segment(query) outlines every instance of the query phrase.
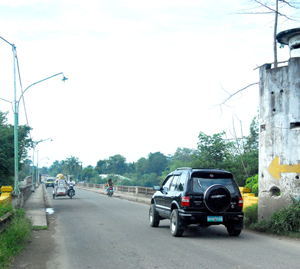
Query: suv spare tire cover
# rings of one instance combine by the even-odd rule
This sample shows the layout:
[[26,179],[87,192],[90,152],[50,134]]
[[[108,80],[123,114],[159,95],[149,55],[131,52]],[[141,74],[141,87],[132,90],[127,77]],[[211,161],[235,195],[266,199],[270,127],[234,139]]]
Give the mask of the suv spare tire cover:
[[227,210],[231,203],[231,195],[228,189],[224,186],[219,184],[216,184],[211,186],[205,191],[204,196],[204,202],[207,208],[208,209],[212,212],[217,213],[223,212]]

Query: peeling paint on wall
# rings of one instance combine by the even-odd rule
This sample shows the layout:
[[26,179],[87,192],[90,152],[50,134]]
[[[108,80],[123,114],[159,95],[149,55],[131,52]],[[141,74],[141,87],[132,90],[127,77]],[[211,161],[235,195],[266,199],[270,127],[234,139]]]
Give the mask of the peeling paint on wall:
[[265,65],[260,68],[260,129],[259,152],[259,219],[268,217],[273,213],[289,203],[290,196],[299,197],[300,193],[299,185],[300,185],[300,118],[300,57],[296,58],[291,58],[287,66],[271,69],[267,69]]

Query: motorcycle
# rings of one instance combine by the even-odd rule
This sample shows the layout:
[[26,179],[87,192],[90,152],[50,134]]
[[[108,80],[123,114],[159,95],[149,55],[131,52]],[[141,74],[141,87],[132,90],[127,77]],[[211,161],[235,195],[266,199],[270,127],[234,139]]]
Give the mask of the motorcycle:
[[108,190],[108,196],[111,197],[112,197],[114,192],[113,187],[109,187]]
[[58,196],[66,196],[67,188],[66,189],[66,184],[65,180],[57,180],[55,184],[55,187],[53,191],[53,199],[54,199]]
[[74,186],[72,185],[70,185],[67,190],[67,194],[70,198],[71,200],[72,198],[75,194]]
[[71,200],[72,198],[75,194],[75,190],[73,185],[70,185],[68,186],[65,180],[58,180],[55,185],[55,187],[53,191],[53,199],[54,199],[59,196],[69,196]]

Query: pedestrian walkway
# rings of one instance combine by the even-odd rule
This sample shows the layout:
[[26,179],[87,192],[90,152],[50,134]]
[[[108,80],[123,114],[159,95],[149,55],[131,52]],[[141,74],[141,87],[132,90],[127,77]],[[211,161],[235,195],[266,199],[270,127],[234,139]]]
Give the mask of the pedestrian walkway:
[[32,221],[32,225],[35,227],[47,227],[46,208],[45,204],[44,195],[45,188],[44,184],[40,184],[35,190],[29,197],[25,202],[24,207],[26,211],[28,216]]

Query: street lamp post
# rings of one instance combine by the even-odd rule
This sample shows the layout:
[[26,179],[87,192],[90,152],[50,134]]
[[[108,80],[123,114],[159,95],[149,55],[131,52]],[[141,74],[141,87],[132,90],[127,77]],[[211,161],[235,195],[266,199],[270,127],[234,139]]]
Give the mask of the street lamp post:
[[36,178],[36,187],[38,187],[39,177],[39,161],[43,160],[44,159],[50,159],[47,157],[43,158],[40,160],[38,158],[38,150],[37,153],[37,163]]
[[51,142],[53,140],[50,138],[46,138],[48,139],[41,140],[33,143],[33,150],[32,165],[32,189],[33,193],[35,191],[33,177],[34,179],[34,157],[35,147],[40,143],[46,141],[50,139]]
[[[16,65],[15,67],[16,61],[16,45],[12,44],[3,38],[1,36],[0,38],[7,43],[12,47],[13,55],[13,59],[14,79],[14,149],[15,169],[14,191],[17,195],[19,193],[18,180],[18,174],[19,176],[18,169],[18,121],[19,105],[21,97],[22,97],[27,90],[27,89],[36,84],[44,81],[59,75],[63,75],[63,77],[62,81],[66,81],[67,79],[62,72],[59,73],[39,81],[32,84],[25,89],[22,93],[18,101],[17,102],[16,83]],[[1,99],[3,100],[11,103],[13,103],[2,98]]]
[[39,83],[59,75],[63,75],[63,77],[62,81],[66,82],[65,81],[68,79],[64,76],[63,72],[59,72],[61,73],[56,74],[36,82],[27,87],[22,93],[17,102],[16,99],[16,92],[15,95],[15,100],[14,123],[14,139],[15,159],[15,174],[14,191],[17,195],[19,193],[18,180],[18,121],[19,107],[20,101],[25,92],[31,87]]

